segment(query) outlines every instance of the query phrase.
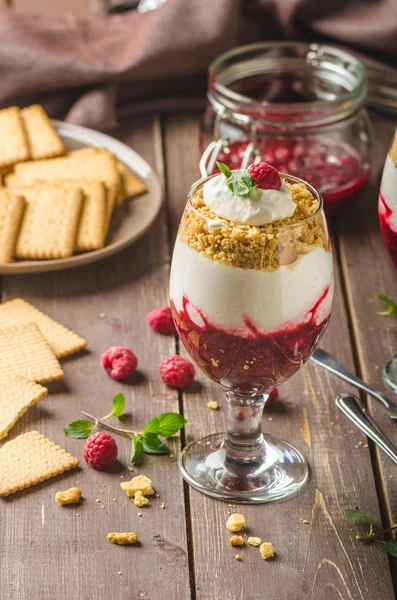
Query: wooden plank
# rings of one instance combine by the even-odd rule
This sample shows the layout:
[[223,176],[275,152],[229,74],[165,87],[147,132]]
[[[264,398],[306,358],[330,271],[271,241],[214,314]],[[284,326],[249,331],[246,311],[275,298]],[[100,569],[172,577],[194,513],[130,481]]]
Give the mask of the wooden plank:
[[[183,488],[174,457],[146,457],[141,468],[133,470],[150,476],[161,498],[154,498],[150,507],[138,510],[118,485],[134,476],[128,471],[130,443],[124,437],[117,436],[121,464],[110,472],[96,472],[82,462],[80,471],[3,500],[0,508],[1,548],[1,598],[8,599],[66,600],[74,597],[84,600],[116,598],[146,599],[163,598],[190,599]],[[174,338],[156,334],[147,326],[145,316],[149,309],[167,303],[168,251],[165,214],[163,210],[161,216],[147,235],[132,247],[112,258],[77,270],[35,276],[9,277],[4,280],[3,300],[22,296],[87,338],[89,343],[87,352],[64,361],[65,382],[54,387],[50,396],[28,412],[13,429],[10,438],[35,427],[80,458],[84,441],[65,438],[62,426],[81,416],[81,409],[98,416],[107,414],[113,396],[119,391],[124,392],[132,428],[142,428],[146,421],[160,412],[178,410],[177,394],[163,385],[158,374],[158,363],[174,351]],[[116,136],[132,146],[161,171],[161,145],[159,121],[142,118],[123,124]],[[100,353],[111,345],[124,345],[134,348],[139,358],[139,372],[130,383],[118,383],[108,377],[99,364]],[[54,500],[55,492],[79,484],[85,499],[80,507],[60,507]],[[137,531],[141,541],[140,546],[124,547],[110,545],[106,538],[109,531]],[[178,441],[174,440],[174,455],[178,453]],[[164,501],[166,509],[159,508]]]
[[[358,369],[362,377],[377,388],[392,396],[392,392],[382,382],[382,368],[386,361],[396,352],[397,328],[397,321],[395,317],[381,317],[376,314],[376,310],[383,310],[384,306],[378,299],[378,294],[383,293],[397,300],[397,282],[396,271],[388,257],[381,238],[377,214],[377,202],[380,184],[380,175],[396,124],[386,119],[377,119],[374,125],[375,136],[373,154],[374,169],[371,184],[346,216],[341,227],[340,247],[346,290],[352,318],[352,325],[358,348]],[[385,526],[397,522],[397,480],[396,467],[388,457],[374,448],[374,454],[379,473],[379,490],[381,498]],[[368,397],[369,410],[386,435],[397,445],[396,424],[390,421],[384,408],[375,400]],[[393,561],[396,576],[395,583],[397,590],[397,563]]]
[[[300,495],[284,503],[256,506],[244,506],[239,509],[246,517],[250,535],[257,535],[274,544],[278,556],[273,563],[264,563],[257,550],[250,547],[241,549],[242,563],[234,561],[235,550],[229,544],[225,521],[234,508],[190,490],[192,532],[197,600],[251,600],[258,599],[277,600],[282,598],[334,600],[338,598],[353,600],[374,600],[382,589],[382,598],[389,600],[394,598],[387,558],[382,547],[361,545],[355,541],[356,525],[345,518],[343,509],[364,505],[368,511],[378,514],[378,505],[369,452],[357,443],[365,440],[336,409],[333,401],[336,394],[350,388],[312,365],[304,367],[293,379],[281,387],[279,404],[265,412],[264,429],[270,433],[288,439],[306,454],[311,465],[312,477],[308,486]],[[174,220],[169,229],[175,233],[189,187],[197,176],[198,148],[198,118],[193,116],[168,116],[165,121],[165,148],[169,212]],[[221,390],[199,373],[197,378],[201,386],[200,391],[186,392],[183,396],[184,412],[189,421],[187,428],[188,441],[212,432],[225,430],[226,412]],[[337,289],[333,315],[323,346],[338,357],[347,367],[354,368],[348,326],[337,270]],[[220,402],[220,411],[214,412],[205,406],[210,398]],[[303,524],[300,519],[308,520],[310,524]]]

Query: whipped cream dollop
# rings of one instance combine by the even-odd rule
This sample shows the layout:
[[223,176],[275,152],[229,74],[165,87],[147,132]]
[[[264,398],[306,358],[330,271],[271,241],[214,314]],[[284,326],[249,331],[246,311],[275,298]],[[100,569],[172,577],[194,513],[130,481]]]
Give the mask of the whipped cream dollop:
[[[296,206],[292,199],[292,195],[286,183],[282,183],[280,190],[255,188],[246,196],[240,196],[234,193],[228,187],[225,175],[221,174],[210,179],[203,185],[203,195],[205,204],[209,208],[219,217],[237,223],[259,226],[292,216],[295,210]],[[245,171],[237,171],[242,173]]]

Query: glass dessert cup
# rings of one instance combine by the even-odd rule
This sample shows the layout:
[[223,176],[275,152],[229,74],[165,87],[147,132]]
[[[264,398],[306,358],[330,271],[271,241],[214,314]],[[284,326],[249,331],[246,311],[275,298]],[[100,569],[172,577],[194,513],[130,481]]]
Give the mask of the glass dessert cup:
[[322,194],[327,215],[337,214],[340,208],[352,201],[369,180],[369,155],[371,134],[367,114],[364,107],[367,85],[364,65],[354,56],[338,48],[326,45],[300,42],[265,42],[236,48],[217,57],[209,67],[206,110],[201,131],[202,175],[215,172],[215,160],[225,163],[232,169],[244,168],[255,159],[267,162],[280,171],[290,173],[310,183]]
[[[384,244],[391,260],[397,270],[397,131],[391,148],[386,158],[380,187],[378,209],[378,213],[380,228]],[[388,361],[383,370],[384,380],[395,393],[397,393],[397,354]]]
[[300,194],[303,184],[315,200],[315,212],[288,225],[275,227],[271,224],[259,227],[237,225],[216,217],[205,207],[201,193],[207,178],[193,184],[180,225],[173,256],[170,284],[171,305],[178,334],[191,357],[204,373],[223,387],[228,407],[228,430],[195,441],[183,450],[180,460],[180,469],[185,480],[200,492],[222,500],[243,503],[261,503],[283,499],[299,491],[308,480],[309,468],[304,456],[289,443],[262,433],[262,413],[270,392],[296,373],[310,357],[325,331],[330,316],[333,294],[333,269],[330,243],[320,193],[298,178],[281,174]]

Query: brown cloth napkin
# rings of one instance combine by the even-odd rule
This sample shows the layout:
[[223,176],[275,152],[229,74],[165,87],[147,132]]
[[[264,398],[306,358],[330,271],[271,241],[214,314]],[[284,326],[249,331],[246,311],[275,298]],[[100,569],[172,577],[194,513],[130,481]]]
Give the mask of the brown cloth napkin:
[[8,9],[0,9],[0,105],[5,106],[15,103],[25,105],[35,100],[43,103],[51,115],[75,123],[103,129],[115,126],[117,115],[144,110],[174,110],[180,108],[203,106],[207,66],[218,54],[241,43],[281,39],[324,40],[344,44],[391,62],[397,60],[397,0],[332,0],[174,0],[168,0],[158,8],[143,14],[133,10],[103,18],[80,20],[70,16],[56,17],[31,15]]

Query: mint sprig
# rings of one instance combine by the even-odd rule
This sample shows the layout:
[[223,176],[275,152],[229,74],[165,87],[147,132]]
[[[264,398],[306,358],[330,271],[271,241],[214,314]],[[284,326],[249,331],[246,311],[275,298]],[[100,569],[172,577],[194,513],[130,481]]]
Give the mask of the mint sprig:
[[227,165],[223,163],[217,161],[216,163],[219,169],[223,174],[226,178],[226,183],[229,189],[235,194],[244,197],[248,196],[249,193],[255,189],[256,185],[256,180],[249,175],[248,173],[244,172],[239,172],[231,171]]
[[113,409],[110,413],[99,419],[84,412],[82,413],[91,420],[86,419],[74,421],[64,427],[63,431],[69,437],[77,439],[86,439],[100,425],[107,429],[121,434],[132,440],[131,453],[131,462],[136,463],[142,460],[143,454],[160,455],[168,454],[170,451],[165,440],[171,437],[179,431],[188,421],[180,414],[172,412],[163,413],[153,418],[147,423],[142,431],[136,431],[124,429],[105,423],[110,417],[114,416],[123,421],[125,405],[125,397],[120,393],[113,398]]
[[397,305],[392,299],[385,295],[379,294],[378,298],[385,302],[386,306],[386,310],[384,311],[378,311],[376,314],[380,316],[388,316],[397,313]]
[[356,536],[356,539],[361,542],[373,542],[380,543],[385,545],[386,552],[392,556],[397,556],[397,539],[395,538],[388,541],[377,539],[382,537],[397,528],[397,523],[388,528],[378,532],[379,533],[373,533],[373,527],[376,523],[376,518],[372,515],[368,513],[360,511],[359,509],[348,509],[343,511],[348,518],[362,518],[369,522],[369,530],[367,536]]

